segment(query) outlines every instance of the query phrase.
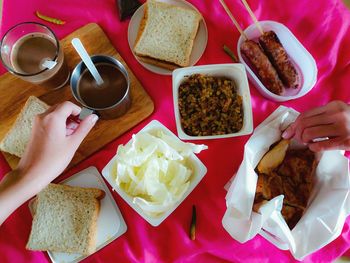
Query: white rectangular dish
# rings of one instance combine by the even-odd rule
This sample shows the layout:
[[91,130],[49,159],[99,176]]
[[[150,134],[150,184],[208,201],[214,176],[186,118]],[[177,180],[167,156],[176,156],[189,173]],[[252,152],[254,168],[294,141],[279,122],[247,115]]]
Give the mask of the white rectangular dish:
[[[128,194],[122,189],[117,185],[115,177],[113,174],[112,170],[116,160],[116,156],[114,156],[104,168],[102,171],[102,174],[112,187],[114,191],[116,191],[134,210],[150,224],[155,227],[161,224],[182,202],[193,190],[203,178],[207,171],[206,167],[204,165],[198,158],[195,154],[192,153],[189,158],[192,165],[194,171],[188,188],[179,201],[177,202],[166,212],[158,216],[151,216],[143,211],[140,207],[133,202],[133,197]],[[172,132],[159,122],[154,119],[139,132],[148,132],[156,130],[158,131],[161,130],[165,134],[177,138]],[[127,143],[130,144],[131,140]]]
[[[301,76],[301,87],[293,94],[286,94],[285,96],[277,95],[269,91],[262,83],[252,69],[248,66],[241,53],[241,45],[245,40],[241,35],[237,44],[237,51],[240,62],[244,65],[248,73],[249,79],[263,96],[271,100],[279,102],[291,100],[299,98],[307,94],[314,86],[317,80],[317,71],[318,73],[316,62],[312,56],[299,41],[287,27],[280,23],[273,21],[261,21],[259,22],[264,32],[270,31],[274,31],[278,37],[286,51],[292,62],[296,66],[297,70]],[[249,40],[253,40],[257,42],[257,40],[261,34],[254,23],[244,30]]]
[[[252,133],[253,129],[253,123],[251,99],[246,71],[243,65],[239,63],[234,64],[221,64],[198,66],[177,69],[173,72],[173,76],[172,78],[174,107],[177,131],[178,135],[180,139],[193,140],[214,139],[234,137],[246,135]],[[189,76],[194,74],[202,74],[217,77],[226,77],[232,79],[235,83],[237,87],[239,96],[242,96],[243,102],[243,127],[239,132],[221,135],[201,136],[192,136],[185,133],[181,125],[180,115],[178,103],[178,93],[179,87],[188,75]]]
[[[60,183],[63,184],[73,186],[102,189],[105,193],[105,197],[101,201],[100,213],[97,221],[96,252],[104,247],[126,232],[127,226],[118,207],[115,202],[108,188],[97,169],[94,167],[90,167],[72,176]],[[87,257],[89,257],[78,254],[61,253],[48,251],[48,254],[52,262],[57,263],[75,263],[80,261]],[[31,201],[28,206],[31,208]]]

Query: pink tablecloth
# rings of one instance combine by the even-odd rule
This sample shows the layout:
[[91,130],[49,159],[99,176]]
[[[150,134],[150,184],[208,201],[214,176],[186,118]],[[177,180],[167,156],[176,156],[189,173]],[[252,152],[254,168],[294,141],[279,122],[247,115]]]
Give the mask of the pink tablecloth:
[[[259,236],[243,245],[232,239],[222,226],[221,220],[225,210],[225,191],[223,187],[236,171],[242,159],[244,145],[249,137],[245,137],[208,141],[204,141],[210,148],[199,155],[208,169],[208,173],[191,195],[184,201],[164,223],[155,228],[148,224],[114,192],[114,198],[120,208],[128,226],[128,231],[121,237],[86,260],[86,262],[251,262],[289,262],[294,260],[289,252],[279,250]],[[322,0],[318,1],[296,0],[250,0],[252,8],[260,20],[273,20],[286,24],[316,59],[319,71],[317,84],[309,94],[300,99],[282,104],[303,111],[336,99],[350,102],[350,37],[350,14],[339,0]],[[172,99],[171,77],[156,75],[146,70],[134,59],[127,42],[127,34],[128,22],[119,22],[115,0],[66,0],[54,1],[34,0],[30,1],[18,0],[4,0],[1,36],[10,26],[23,21],[39,21],[34,15],[35,10],[68,21],[64,26],[49,25],[61,38],[78,28],[90,22],[96,22],[102,27],[115,47],[123,57],[155,102],[155,111],[149,118],[71,170],[68,174],[72,174],[92,165],[101,170],[114,154],[119,144],[124,143],[152,119],[157,119],[175,132],[175,124]],[[235,50],[239,35],[220,5],[218,0],[189,0],[198,8],[205,18],[209,32],[209,39],[206,51],[198,64],[230,63],[230,59],[222,50],[223,43]],[[30,230],[31,218],[26,203],[12,215],[0,228],[0,262],[45,262],[49,260],[45,253],[26,251],[25,246]],[[329,262],[345,253],[350,247],[349,219],[340,237],[330,244],[306,258],[304,262]],[[251,90],[255,127],[280,105],[263,98],[251,84]],[[239,0],[226,0],[229,6],[244,28],[252,22]],[[188,239],[188,231],[192,204],[197,206],[198,221],[197,228],[197,238],[194,242]],[[0,172],[1,178],[9,169],[2,157],[0,157]]]

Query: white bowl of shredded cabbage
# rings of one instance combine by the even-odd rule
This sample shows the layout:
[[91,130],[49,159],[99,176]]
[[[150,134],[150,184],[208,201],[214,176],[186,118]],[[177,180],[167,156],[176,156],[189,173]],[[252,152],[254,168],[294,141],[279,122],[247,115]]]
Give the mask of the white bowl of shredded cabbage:
[[207,149],[207,146],[183,142],[168,129],[158,121],[153,120],[138,133],[133,135],[131,140],[125,145],[119,145],[116,155],[110,161],[102,171],[102,174],[116,192],[141,216],[153,226],[157,226],[163,222],[195,188],[207,172],[205,165],[201,162],[195,154]]

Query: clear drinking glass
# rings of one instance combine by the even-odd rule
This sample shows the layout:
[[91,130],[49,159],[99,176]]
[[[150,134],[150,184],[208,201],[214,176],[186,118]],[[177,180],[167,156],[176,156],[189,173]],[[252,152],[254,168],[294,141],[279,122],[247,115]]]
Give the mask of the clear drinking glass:
[[52,30],[46,26],[42,24],[34,22],[25,22],[16,25],[7,31],[0,42],[1,54],[1,61],[8,71],[22,79],[37,85],[39,85],[49,89],[57,89],[66,85],[70,77],[70,73],[65,60],[63,50],[56,36]]

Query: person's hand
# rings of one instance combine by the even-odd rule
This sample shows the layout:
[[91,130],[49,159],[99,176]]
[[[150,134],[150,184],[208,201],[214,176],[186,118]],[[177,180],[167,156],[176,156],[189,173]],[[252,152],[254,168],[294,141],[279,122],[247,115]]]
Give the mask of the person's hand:
[[[300,114],[296,121],[287,128],[281,136],[285,139],[289,139],[294,137],[298,141],[308,145],[309,149],[316,152],[327,150],[350,150],[350,106],[341,101],[333,101],[325,105]],[[325,140],[320,141],[316,140],[321,138]]]
[[28,177],[27,179],[36,181],[37,187],[36,191],[39,191],[64,171],[72,159],[78,147],[97,121],[98,117],[93,114],[88,116],[78,124],[67,123],[67,119],[71,116],[78,116],[81,111],[80,107],[70,102],[65,102],[52,107],[45,113],[36,116],[33,126],[31,137],[24,154],[19,163],[17,170],[18,171]]

